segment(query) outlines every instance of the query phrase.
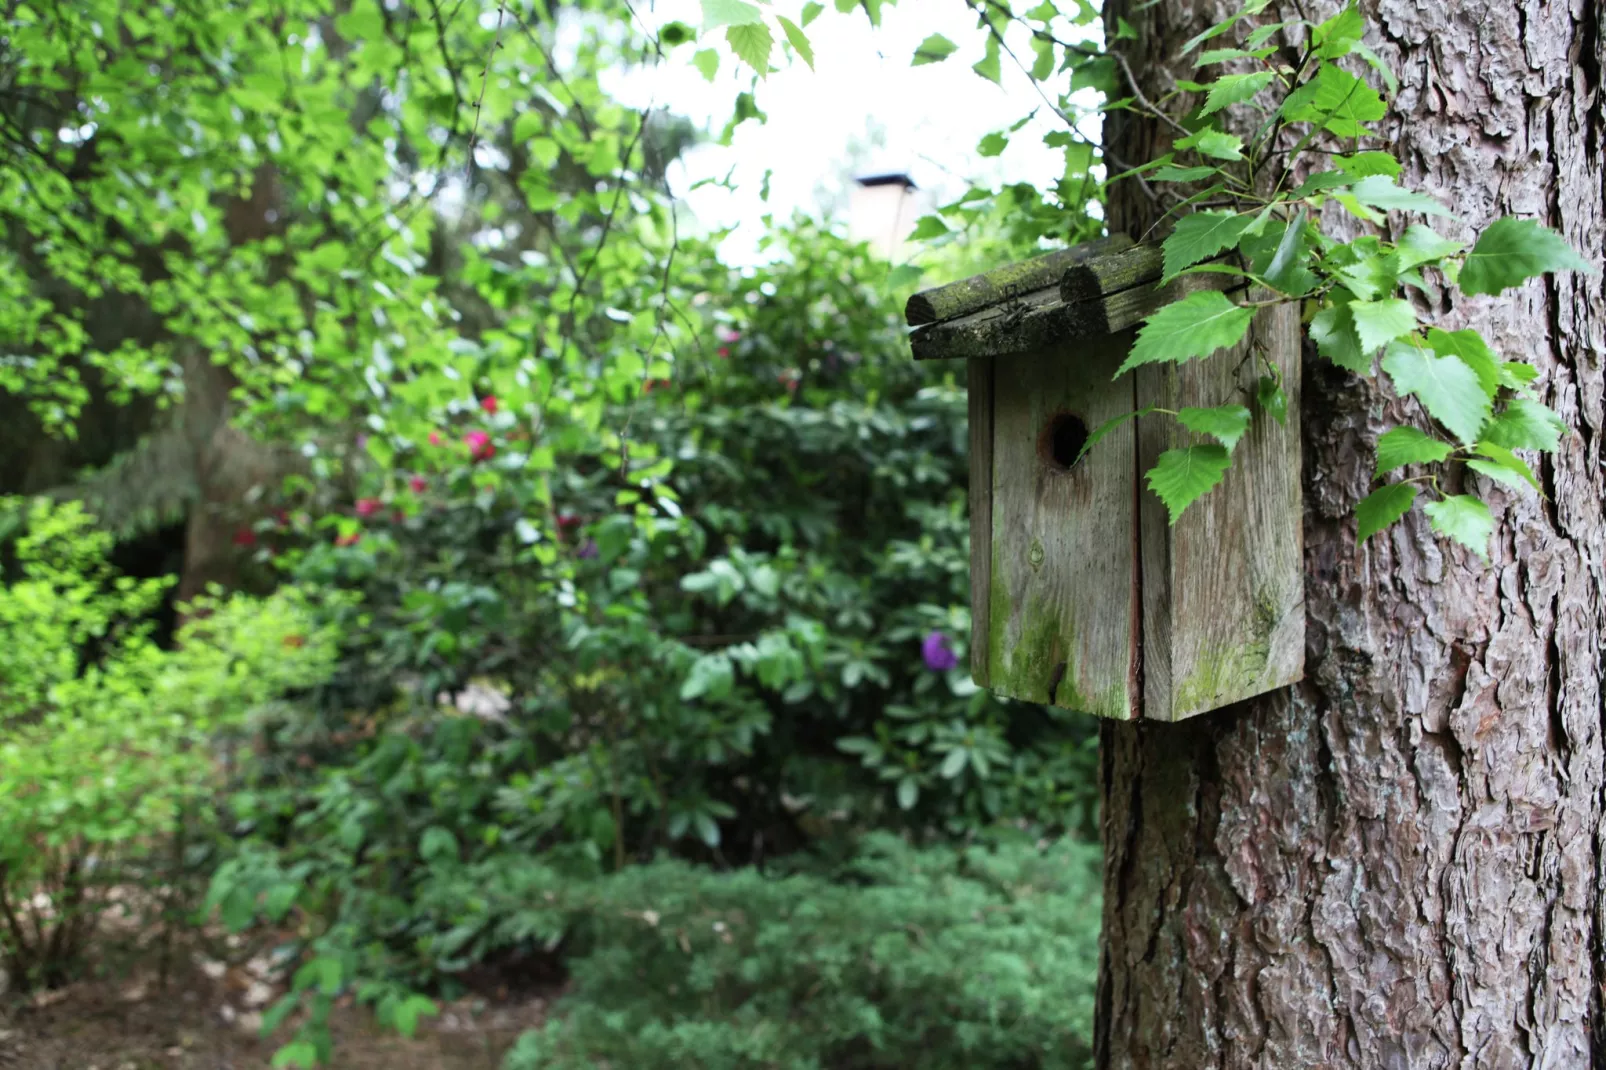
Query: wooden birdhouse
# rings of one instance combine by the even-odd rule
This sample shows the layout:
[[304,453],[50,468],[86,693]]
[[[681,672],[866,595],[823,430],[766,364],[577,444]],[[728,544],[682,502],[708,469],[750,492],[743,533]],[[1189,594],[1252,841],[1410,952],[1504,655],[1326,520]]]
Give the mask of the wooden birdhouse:
[[[1304,622],[1300,432],[1300,326],[1292,306],[1263,308],[1239,346],[1187,364],[1151,364],[1117,377],[1142,318],[1191,289],[1235,285],[1238,279],[1226,274],[1190,275],[1160,290],[1161,251],[1118,235],[914,295],[906,308],[915,359],[966,358],[969,382],[972,634],[971,669],[978,684],[1007,696],[1120,719],[1180,720],[1292,683],[1303,674]],[[1162,451],[1210,441],[1183,428],[1167,411],[1237,402],[1253,414],[1223,482],[1185,510],[1175,522],[1143,479]],[[1280,378],[1288,406],[1282,423],[1257,400],[1260,378]],[[1114,419],[1155,409],[1120,423],[1082,452],[1089,435]]]

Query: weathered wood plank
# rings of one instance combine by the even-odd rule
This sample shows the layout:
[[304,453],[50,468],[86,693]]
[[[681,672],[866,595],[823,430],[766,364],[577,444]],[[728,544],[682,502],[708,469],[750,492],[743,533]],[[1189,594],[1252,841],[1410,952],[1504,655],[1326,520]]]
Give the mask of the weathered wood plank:
[[1131,247],[1132,240],[1121,233],[1019,263],[1009,265],[956,282],[914,294],[906,302],[906,323],[915,326],[951,320],[1059,283],[1066,270],[1088,260],[1112,254]]
[[1162,251],[1158,245],[1145,244],[1085,260],[1067,267],[1059,280],[1062,300],[1069,304],[1088,302],[1147,283],[1157,283],[1162,275]]
[[970,554],[970,580],[972,625],[970,641],[970,662],[973,679],[979,687],[989,687],[989,620],[992,548],[994,362],[986,357],[968,361],[969,464]]
[[[1247,340],[1232,351],[1182,365],[1150,365],[1138,370],[1137,392],[1143,404],[1170,408],[1241,403],[1255,412],[1251,428],[1235,450],[1233,465],[1220,485],[1189,508],[1172,528],[1163,504],[1144,486],[1139,507],[1142,551],[1144,719],[1179,720],[1292,683],[1303,676],[1304,632],[1299,404],[1300,378],[1300,334],[1296,307],[1284,306],[1258,312]],[[1155,415],[1138,419],[1138,463],[1146,472],[1165,449],[1210,441],[1186,431],[1169,416]],[[1289,400],[1287,424],[1279,425],[1255,400],[1261,355],[1278,365]]]
[[1135,509],[1135,432],[1130,422],[1105,437],[1086,457],[1066,470],[1050,462],[1049,431],[1059,413],[1073,414],[1090,430],[1135,408],[1132,380],[1112,381],[1113,373],[1126,354],[1129,335],[1048,349],[1016,360],[993,362],[993,509],[988,601],[989,687],[1016,698],[1123,719],[1137,715],[1139,697],[1136,673],[1139,563]]
[[956,320],[925,327],[911,336],[911,350],[916,360],[978,357],[1012,357],[1058,347],[1075,354],[1065,343],[1107,336],[1136,325],[1146,316],[1189,291],[1204,288],[1228,290],[1240,287],[1243,281],[1234,276],[1215,273],[1178,278],[1163,289],[1144,283],[1096,299],[1067,305],[1059,288],[1048,288]]

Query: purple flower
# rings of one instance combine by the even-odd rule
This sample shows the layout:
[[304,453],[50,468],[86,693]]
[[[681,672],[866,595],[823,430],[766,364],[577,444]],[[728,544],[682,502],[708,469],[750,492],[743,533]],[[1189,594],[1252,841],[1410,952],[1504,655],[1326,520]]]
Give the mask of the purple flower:
[[941,631],[933,631],[926,636],[922,644],[922,656],[927,667],[932,670],[941,672],[953,669],[957,666],[958,660],[951,648],[949,638]]
[[598,557],[598,546],[594,540],[588,539],[580,546],[577,556],[582,559],[590,559]]

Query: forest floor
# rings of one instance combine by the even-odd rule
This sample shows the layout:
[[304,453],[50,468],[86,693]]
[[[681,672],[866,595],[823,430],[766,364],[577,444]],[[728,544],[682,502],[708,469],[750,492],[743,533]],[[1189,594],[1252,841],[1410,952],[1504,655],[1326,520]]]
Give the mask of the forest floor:
[[[234,970],[221,975],[191,965],[161,988],[151,976],[79,983],[29,999],[0,997],[0,1070],[263,1070],[290,1030],[267,1042],[256,1036],[260,1013],[243,1007],[262,1000],[247,998],[251,982],[242,985]],[[410,1040],[378,1028],[365,1008],[338,1006],[331,1022],[337,1043],[329,1070],[495,1070],[521,1033],[544,1023],[554,989],[511,992],[504,986],[488,985],[487,990],[443,1006],[441,1015],[421,1021],[417,1035]]]

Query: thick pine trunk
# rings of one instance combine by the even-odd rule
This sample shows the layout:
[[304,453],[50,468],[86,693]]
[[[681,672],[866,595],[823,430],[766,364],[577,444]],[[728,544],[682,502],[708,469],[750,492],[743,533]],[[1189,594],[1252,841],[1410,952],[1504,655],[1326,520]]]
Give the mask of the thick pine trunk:
[[[1305,415],[1308,677],[1299,687],[1175,726],[1110,724],[1102,735],[1107,875],[1098,1047],[1101,1068],[1302,1067],[1587,1067],[1606,1047],[1602,913],[1606,863],[1601,652],[1606,612],[1602,455],[1606,298],[1601,277],[1568,275],[1438,311],[1450,325],[1475,324],[1496,348],[1538,364],[1542,396],[1574,430],[1540,470],[1547,498],[1492,492],[1499,525],[1488,567],[1432,535],[1420,514],[1358,548],[1351,507],[1367,491],[1377,433],[1407,410],[1307,353]],[[1455,208],[1465,238],[1502,213],[1537,218],[1559,230],[1595,264],[1606,258],[1606,105],[1601,0],[1365,0],[1371,42],[1401,77],[1397,108],[1383,126],[1411,181]],[[1124,16],[1140,39],[1120,42],[1150,99],[1192,68],[1175,60],[1182,42],[1229,10],[1220,0],[1109,0],[1108,21]],[[1159,134],[1151,123],[1113,118],[1108,130],[1116,155],[1133,163],[1152,157]],[[1153,208],[1135,184],[1123,183],[1111,216],[1118,227],[1144,227]],[[1298,17],[1298,3],[1282,0],[1261,18]],[[1337,7],[1319,0],[1302,13],[1319,20]]]

